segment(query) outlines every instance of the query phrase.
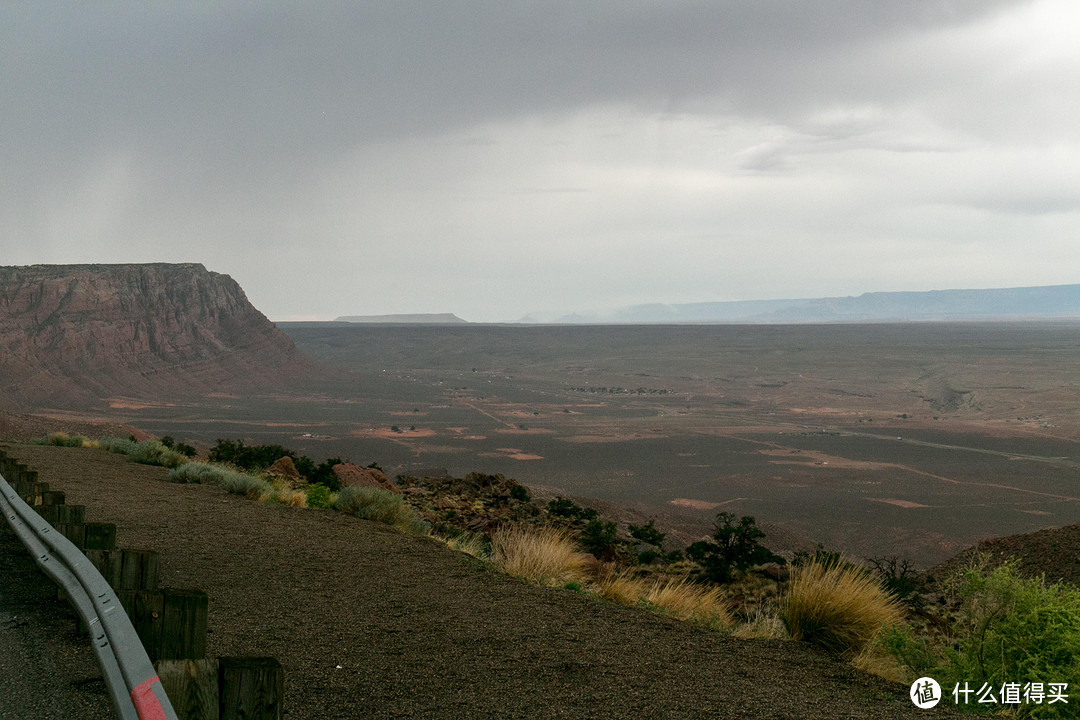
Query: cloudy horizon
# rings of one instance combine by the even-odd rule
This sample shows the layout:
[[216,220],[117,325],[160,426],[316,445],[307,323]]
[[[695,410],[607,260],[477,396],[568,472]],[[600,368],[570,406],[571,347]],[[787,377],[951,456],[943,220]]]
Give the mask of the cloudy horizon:
[[468,320],[497,322],[642,304],[859,295],[865,292],[1052,285],[1078,282],[1080,217],[1079,6],[1060,0],[854,2],[773,0],[505,3],[395,2],[71,4],[0,2],[0,116],[2,264],[109,262],[197,262],[236,279],[257,307],[274,320],[400,313],[454,313]]

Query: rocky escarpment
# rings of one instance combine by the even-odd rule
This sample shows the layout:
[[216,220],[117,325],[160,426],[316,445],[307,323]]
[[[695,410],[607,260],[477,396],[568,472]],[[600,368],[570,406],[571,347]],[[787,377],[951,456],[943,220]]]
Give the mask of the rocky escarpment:
[[0,403],[9,408],[86,407],[112,396],[163,399],[215,392],[235,392],[269,387],[303,373],[311,364],[284,334],[251,305],[240,286],[229,276],[208,271],[198,264],[41,265],[0,268]]

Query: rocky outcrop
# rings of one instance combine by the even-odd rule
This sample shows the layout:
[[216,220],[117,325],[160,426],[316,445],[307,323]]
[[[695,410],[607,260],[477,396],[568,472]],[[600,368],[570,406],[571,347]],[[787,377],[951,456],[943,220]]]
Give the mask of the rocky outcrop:
[[250,304],[241,287],[229,276],[207,271],[201,264],[129,264],[121,265],[38,265],[0,268],[0,402],[10,407],[89,407],[113,396],[162,399],[218,392],[239,392],[271,387],[312,367],[310,362],[297,351],[291,340]]
[[351,463],[335,464],[332,469],[342,487],[350,486],[375,487],[399,494],[401,493],[400,489],[392,483],[382,471],[375,468],[363,468]]
[[300,475],[291,457],[287,456],[283,456],[274,462],[267,470],[267,474],[273,477],[281,478],[292,483],[298,484],[304,481]]

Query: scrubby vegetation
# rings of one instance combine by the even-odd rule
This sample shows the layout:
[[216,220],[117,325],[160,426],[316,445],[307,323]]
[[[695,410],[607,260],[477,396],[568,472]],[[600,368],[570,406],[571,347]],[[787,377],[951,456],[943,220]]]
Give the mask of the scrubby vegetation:
[[341,490],[334,505],[337,510],[361,518],[381,522],[397,528],[404,532],[414,534],[428,534],[431,525],[423,520],[411,506],[407,504],[401,496],[389,491],[373,487],[350,486]]
[[713,541],[702,540],[687,546],[686,553],[689,558],[700,565],[703,577],[708,581],[722,584],[731,580],[734,571],[769,562],[784,561],[758,542],[766,535],[756,525],[755,519],[750,516],[743,516],[737,523],[733,514],[719,511],[714,524]]
[[338,457],[329,458],[317,464],[307,456],[298,454],[280,445],[247,445],[241,440],[219,439],[207,455],[211,462],[227,463],[250,472],[256,472],[265,470],[282,457],[290,457],[299,474],[309,483],[323,485],[333,492],[341,489],[340,482],[333,471],[334,466],[344,461]]
[[867,570],[843,563],[812,560],[796,570],[789,585],[781,616],[792,639],[803,640],[819,645],[835,653],[853,657],[859,653],[881,629],[900,623],[902,614],[899,601],[882,587],[881,582]]
[[[1042,578],[1023,578],[1018,575],[1013,563],[1007,563],[991,570],[981,561],[946,582],[944,600],[952,611],[950,623],[920,633],[910,628],[895,628],[883,638],[881,645],[909,670],[907,681],[923,675],[933,676],[948,694],[958,684],[977,691],[986,683],[999,693],[1005,683],[1016,683],[1020,698],[1029,683],[1041,683],[1044,693],[1050,690],[1049,683],[1067,683],[1073,694],[1080,685],[1080,588],[1060,583],[1049,584]],[[1062,702],[1044,703],[1024,702],[1018,708],[1019,716],[1043,718],[1075,717],[1075,709]]]

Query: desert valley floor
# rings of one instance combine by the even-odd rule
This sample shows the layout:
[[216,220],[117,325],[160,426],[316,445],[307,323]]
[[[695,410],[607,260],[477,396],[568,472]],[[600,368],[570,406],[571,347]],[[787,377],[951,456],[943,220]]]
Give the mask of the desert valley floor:
[[623,505],[660,517],[684,539],[705,533],[717,509],[754,516],[784,548],[816,542],[859,556],[901,555],[927,567],[984,538],[1080,522],[1080,325],[1063,323],[764,326],[367,326],[313,323],[281,325],[302,352],[335,369],[320,378],[272,394],[207,396],[159,403],[114,396],[100,415],[206,446],[223,437],[283,445],[316,458],[340,456],[365,464],[377,461],[390,475],[444,469],[457,476],[475,470],[509,475],[527,484]]

